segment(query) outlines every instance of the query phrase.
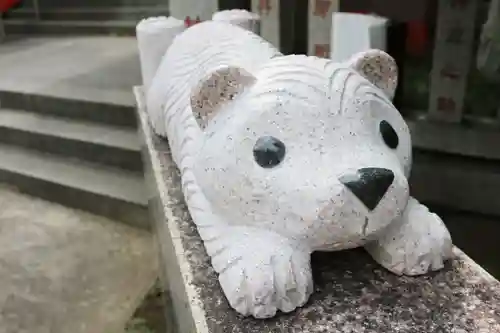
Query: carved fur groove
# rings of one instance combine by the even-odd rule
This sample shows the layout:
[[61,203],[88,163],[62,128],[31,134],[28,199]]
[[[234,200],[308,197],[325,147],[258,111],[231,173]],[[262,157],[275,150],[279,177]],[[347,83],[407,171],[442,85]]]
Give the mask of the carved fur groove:
[[183,191],[187,205],[230,305],[241,314],[262,318],[274,316],[277,311],[289,312],[305,304],[313,290],[310,255],[314,251],[332,251],[364,246],[378,263],[397,274],[420,274],[443,267],[443,263],[451,254],[451,238],[440,218],[409,196],[408,177],[411,165],[411,140],[407,125],[391,101],[398,80],[394,60],[383,51],[371,50],[356,55],[345,63],[335,63],[327,59],[295,55],[285,56],[260,37],[241,28],[220,22],[204,22],[194,26],[177,36],[165,55],[148,92],[147,107],[151,124],[157,134],[168,139],[172,156],[180,171]]

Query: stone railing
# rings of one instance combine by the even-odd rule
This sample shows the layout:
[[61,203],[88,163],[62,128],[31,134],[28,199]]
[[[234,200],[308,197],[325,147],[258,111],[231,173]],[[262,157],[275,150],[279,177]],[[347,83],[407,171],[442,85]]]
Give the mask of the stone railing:
[[146,174],[150,197],[149,201],[154,228],[161,251],[162,279],[172,301],[171,305],[175,324],[169,332],[190,333],[225,333],[302,332],[306,333],[337,332],[494,332],[500,331],[500,283],[462,252],[455,248],[453,260],[442,271],[421,277],[399,277],[390,273],[379,266],[362,250],[351,250],[332,253],[313,253],[312,262],[315,290],[309,302],[303,307],[289,314],[282,314],[272,319],[262,320],[241,317],[229,305],[219,285],[218,280],[195,226],[191,219],[183,198],[178,171],[170,155],[168,143],[153,133],[147,118],[142,87],[136,87],[135,92],[137,98]]
[[[185,203],[178,170],[172,159],[168,142],[154,134],[148,116],[143,87],[136,87],[137,111],[140,122],[140,133],[143,140],[143,152],[151,213],[155,233],[160,249],[162,280],[171,300],[172,322],[169,332],[192,333],[201,332],[205,333],[318,332],[493,332],[500,331],[500,283],[456,247],[453,251],[453,257],[442,271],[418,277],[397,276],[380,267],[361,249],[330,253],[315,253],[312,257],[312,269],[315,289],[308,303],[288,314],[280,314],[271,319],[264,320],[241,316],[230,306],[221,288],[202,241]],[[464,149],[468,149],[477,154],[478,149],[484,149],[479,141],[475,143],[467,142]],[[434,165],[429,165],[426,173],[421,173],[419,177],[427,177],[435,172]],[[420,126],[409,122],[413,132],[422,130]],[[417,138],[423,146],[430,144],[422,138]],[[443,149],[454,150],[453,146],[444,144]],[[439,136],[439,128],[431,128],[435,135]]]

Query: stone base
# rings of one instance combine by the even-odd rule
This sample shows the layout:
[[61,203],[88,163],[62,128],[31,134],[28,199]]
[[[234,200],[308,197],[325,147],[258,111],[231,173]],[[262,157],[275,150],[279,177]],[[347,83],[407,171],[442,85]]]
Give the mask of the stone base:
[[185,333],[207,333],[334,332],[500,332],[500,283],[458,249],[454,249],[455,257],[442,271],[417,278],[395,276],[379,266],[361,249],[330,253],[315,253],[312,258],[312,263],[315,291],[306,306],[289,314],[280,314],[268,321],[242,317],[232,310],[223,294],[202,243],[185,205],[180,187],[179,174],[171,158],[167,141],[152,134],[147,118],[142,90],[138,86],[135,90],[144,145],[143,149],[150,192],[150,207],[154,215],[157,236],[161,246],[163,277],[166,289],[170,291],[177,325],[176,332]]

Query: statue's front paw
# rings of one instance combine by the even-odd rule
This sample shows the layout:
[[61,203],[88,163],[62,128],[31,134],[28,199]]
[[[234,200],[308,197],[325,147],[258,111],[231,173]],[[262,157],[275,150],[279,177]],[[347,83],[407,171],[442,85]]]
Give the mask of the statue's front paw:
[[377,240],[367,245],[366,248],[373,258],[385,267],[396,274],[417,275],[424,274],[430,271],[438,270],[444,267],[444,262],[452,256],[452,242],[450,234],[440,217],[430,211],[424,206],[412,199],[401,221],[390,226],[385,234]]
[[408,238],[405,241],[405,260],[401,262],[395,270],[407,275],[418,275],[444,268],[444,262],[452,256],[452,242],[451,237],[445,225],[439,216],[426,210],[426,215],[424,211],[420,215],[414,216],[415,219]]
[[[266,318],[274,316],[278,310],[289,312],[305,304],[313,290],[312,274],[310,268],[310,253],[292,244],[282,237],[264,232],[265,236],[260,232],[248,237],[234,237],[234,242],[226,248],[227,255],[221,254],[219,258],[213,258],[214,267],[220,271],[219,280],[223,290],[231,306],[240,313],[246,316],[251,315],[257,318]],[[226,267],[222,267],[222,262],[227,262]]]

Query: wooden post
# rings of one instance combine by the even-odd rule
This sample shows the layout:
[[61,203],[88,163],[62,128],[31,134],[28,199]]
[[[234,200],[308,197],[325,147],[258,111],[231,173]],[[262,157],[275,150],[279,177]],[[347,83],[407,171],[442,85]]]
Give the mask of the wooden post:
[[462,120],[467,81],[473,53],[474,32],[477,4],[478,0],[439,0],[437,18],[437,25],[430,85],[429,118],[441,121],[458,123]]

